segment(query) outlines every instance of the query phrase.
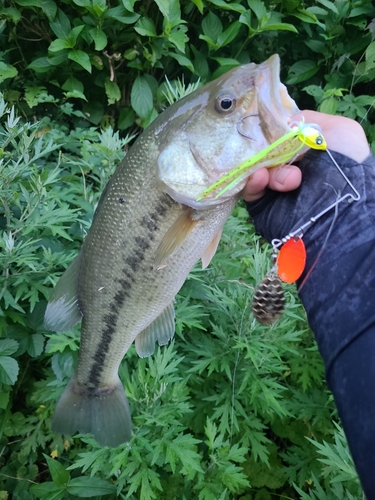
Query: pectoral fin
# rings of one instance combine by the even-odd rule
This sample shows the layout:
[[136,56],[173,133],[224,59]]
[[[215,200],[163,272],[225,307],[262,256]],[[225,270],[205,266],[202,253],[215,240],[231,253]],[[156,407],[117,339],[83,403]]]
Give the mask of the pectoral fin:
[[81,321],[82,315],[78,305],[78,277],[80,262],[80,253],[69,266],[61,277],[51,294],[44,317],[44,328],[48,330],[60,332],[67,331]]
[[199,219],[195,220],[193,218],[194,210],[188,207],[178,218],[166,233],[157,250],[154,265],[156,269],[163,265],[163,261],[173,253],[182,243],[198,222]]
[[207,267],[214,256],[221,238],[223,228],[222,227],[214,237],[204,252],[201,258],[202,264],[202,269],[204,269]]
[[175,323],[174,321],[175,315],[173,303],[170,303],[164,310],[146,329],[139,333],[135,340],[135,345],[137,353],[141,358],[151,356],[155,349],[156,340],[160,346],[165,345],[173,338],[175,330]]

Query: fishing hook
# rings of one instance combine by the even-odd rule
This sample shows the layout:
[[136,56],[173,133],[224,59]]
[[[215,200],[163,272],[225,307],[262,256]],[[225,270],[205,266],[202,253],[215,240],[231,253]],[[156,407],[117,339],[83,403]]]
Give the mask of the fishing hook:
[[257,117],[260,115],[258,114],[246,114],[248,115],[244,115],[237,123],[237,130],[240,135],[248,139],[253,140],[257,140],[253,138],[241,131],[240,127],[245,119],[249,117]]

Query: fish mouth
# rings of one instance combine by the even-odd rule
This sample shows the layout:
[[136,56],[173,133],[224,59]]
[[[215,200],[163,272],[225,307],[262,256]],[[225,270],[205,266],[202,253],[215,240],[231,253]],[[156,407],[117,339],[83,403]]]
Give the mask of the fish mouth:
[[270,145],[287,132],[289,131],[289,124],[292,117],[300,111],[295,102],[289,95],[285,86],[280,80],[280,58],[278,54],[275,54],[259,66],[259,72],[256,80],[258,108],[260,121],[259,123],[265,138]]
[[[278,54],[275,54],[266,61],[260,64],[254,78],[254,83],[256,100],[250,102],[245,114],[237,121],[237,132],[246,139],[256,142],[256,149],[265,147],[273,142],[289,131],[289,123],[292,116],[300,111],[294,101],[288,94],[286,87],[280,82],[280,59]],[[259,127],[261,134],[257,133],[257,127]]]

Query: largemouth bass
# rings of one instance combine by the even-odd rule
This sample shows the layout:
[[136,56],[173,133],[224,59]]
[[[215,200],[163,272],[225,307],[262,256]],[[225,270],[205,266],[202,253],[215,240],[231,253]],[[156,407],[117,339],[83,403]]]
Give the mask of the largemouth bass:
[[76,372],[58,402],[52,424],[53,431],[67,434],[91,432],[101,445],[117,446],[131,438],[131,416],[123,387],[118,375],[119,364],[134,340],[138,354],[142,357],[152,355],[157,341],[159,345],[166,345],[174,335],[173,300],[191,269],[200,258],[204,267],[208,265],[216,250],[224,223],[230,214],[246,180],[229,189],[218,200],[212,195],[198,201],[203,192],[223,175],[275,141],[289,131],[288,121],[299,110],[279,80],[279,58],[276,54],[259,66],[254,63],[238,67],[192,93],[163,112],[139,137],[120,164],[103,192],[90,229],[79,254],[61,278],[51,296],[45,315],[45,328],[56,331],[67,331],[82,319],[80,352]]

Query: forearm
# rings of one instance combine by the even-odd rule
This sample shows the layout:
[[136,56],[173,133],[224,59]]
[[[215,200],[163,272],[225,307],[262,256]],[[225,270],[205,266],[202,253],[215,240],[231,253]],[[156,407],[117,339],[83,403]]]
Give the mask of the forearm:
[[[341,155],[335,154],[336,159],[361,196],[359,201],[343,202],[338,205],[336,215],[334,209],[313,224],[303,236],[307,251],[306,269],[298,284],[300,297],[305,307],[309,323],[316,337],[318,346],[325,363],[327,382],[334,395],[358,472],[369,500],[375,497],[375,406],[375,400],[372,389],[375,382],[375,158],[369,157],[361,165]],[[352,191],[336,168],[332,169],[328,155],[311,152],[300,164],[303,175],[302,187],[292,193],[270,193],[259,202],[248,204],[249,210],[254,219],[255,227],[269,240],[283,237],[295,230],[332,203],[341,195]],[[333,229],[325,245],[324,240],[333,223]]]

